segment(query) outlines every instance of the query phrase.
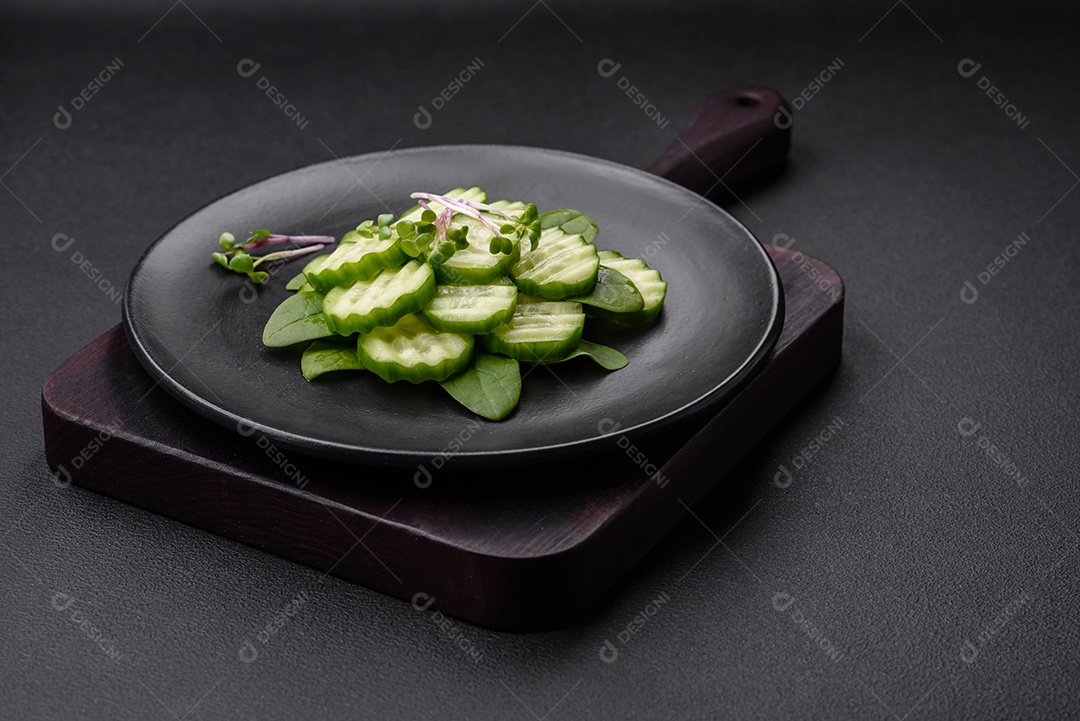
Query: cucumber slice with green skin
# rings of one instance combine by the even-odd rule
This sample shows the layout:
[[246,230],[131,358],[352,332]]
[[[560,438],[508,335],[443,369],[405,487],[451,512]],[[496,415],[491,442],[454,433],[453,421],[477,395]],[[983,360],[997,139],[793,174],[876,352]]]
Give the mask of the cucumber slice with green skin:
[[523,201],[498,200],[488,204],[491,208],[495,209],[493,212],[508,218],[519,219],[527,208],[527,204]]
[[[456,215],[453,219],[453,227],[469,227],[468,235],[469,245],[465,248],[458,251],[444,263],[434,266],[440,283],[457,284],[489,284],[507,275],[511,267],[519,261],[521,250],[516,242],[511,254],[492,254],[489,247],[491,239],[496,235],[480,221],[463,215]],[[490,204],[507,217],[517,218],[525,211],[526,205],[520,202],[499,201]],[[497,225],[502,224],[496,218],[491,220]]]
[[442,381],[466,369],[471,360],[474,343],[472,336],[464,334],[448,333],[436,330],[419,314],[408,314],[391,326],[380,327],[358,338],[357,355],[361,365],[390,383],[402,380],[418,383],[428,380]]
[[642,296],[644,303],[642,310],[630,312],[613,312],[597,307],[591,307],[589,311],[591,315],[610,319],[622,324],[641,324],[650,322],[656,318],[661,311],[666,295],[667,285],[659,272],[649,267],[643,260],[627,258],[614,251],[601,251],[599,255],[602,266],[618,271],[630,279]]
[[285,286],[286,290],[297,291],[303,289],[303,286],[307,285],[309,290],[313,289],[307,281],[306,275],[308,271],[314,272],[330,257],[330,253],[317,256],[309,261],[301,272],[292,278]]
[[436,276],[441,284],[468,284],[479,285],[492,283],[506,276],[509,270],[519,259],[520,249],[516,244],[512,253],[508,255],[490,253],[486,243],[482,246],[473,244],[470,237],[470,246],[464,249],[456,251],[454,255],[444,263],[435,265]]
[[498,326],[510,322],[517,304],[518,289],[509,280],[503,279],[494,284],[486,285],[468,285],[446,284],[438,285],[434,297],[423,310],[423,315],[436,329],[449,332],[484,334]]
[[286,298],[274,311],[265,325],[262,338],[264,344],[270,347],[283,347],[305,341],[327,337],[334,334],[323,312],[323,295],[312,292],[299,292]]
[[[457,188],[441,194],[445,197],[480,203],[487,203],[487,197],[486,192],[475,186],[470,188]],[[418,204],[412,207],[403,213],[395,222],[405,221],[415,223],[420,221],[423,210]],[[444,209],[442,205],[434,202],[429,202],[429,208],[438,214]]]
[[355,283],[347,288],[336,287],[326,294],[323,304],[323,311],[330,326],[337,334],[366,333],[377,327],[392,325],[405,315],[419,311],[430,302],[436,291],[436,282],[431,266],[414,261],[410,261],[400,268],[384,270],[372,279]]
[[599,267],[599,260],[596,248],[580,235],[570,235],[557,228],[542,230],[536,250],[522,249],[520,260],[511,268],[510,274],[515,283],[523,293],[540,296],[554,301],[589,292],[595,284]]
[[483,344],[490,352],[503,354],[520,361],[539,363],[558,360],[568,355],[577,346],[582,334],[585,317],[579,302],[551,301],[547,299],[520,295],[511,322],[495,328],[490,334],[482,336]]
[[592,242],[599,232],[598,226],[590,217],[576,210],[564,209],[547,212],[540,215],[539,220],[542,229],[557,227],[569,234],[580,234],[587,242]]
[[386,240],[357,237],[353,240],[343,243],[319,264],[313,268],[309,265],[304,271],[307,280],[315,289],[325,293],[336,287],[347,287],[358,281],[370,280],[382,270],[401,267],[409,258],[400,247],[398,239],[395,235]]

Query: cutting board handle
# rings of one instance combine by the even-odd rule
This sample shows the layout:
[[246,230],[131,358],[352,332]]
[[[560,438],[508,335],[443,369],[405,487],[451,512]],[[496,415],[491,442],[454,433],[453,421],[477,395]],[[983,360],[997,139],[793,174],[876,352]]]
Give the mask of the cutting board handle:
[[717,197],[733,191],[738,192],[770,179],[781,172],[786,165],[793,117],[790,106],[778,92],[769,88],[750,86],[738,86],[707,99],[697,110],[680,136],[659,160],[647,170],[652,173],[664,177],[705,196]]

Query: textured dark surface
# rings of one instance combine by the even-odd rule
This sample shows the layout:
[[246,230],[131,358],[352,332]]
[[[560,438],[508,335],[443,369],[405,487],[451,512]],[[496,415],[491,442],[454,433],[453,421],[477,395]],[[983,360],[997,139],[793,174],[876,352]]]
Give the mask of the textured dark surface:
[[[408,3],[318,11],[246,3],[225,11],[195,0],[170,7],[43,13],[8,4],[1,19],[5,297],[0,536],[0,703],[8,717],[163,718],[429,717],[452,718],[736,717],[751,718],[1053,718],[1077,708],[1078,503],[1076,282],[1078,225],[1076,111],[1080,109],[1075,17],[1061,5],[958,3],[774,3],[756,8],[632,9],[545,2],[497,43],[531,5],[515,3],[466,18],[442,4],[422,9]],[[195,207],[265,176],[340,154],[446,142],[508,142],[568,149],[643,167],[653,162],[706,94],[742,82],[772,85],[792,99],[839,56],[843,67],[796,115],[791,167],[779,180],[730,206],[765,241],[782,232],[838,269],[847,285],[846,357],[834,382],[798,412],[625,579],[594,617],[561,632],[510,636],[463,626],[443,628],[411,606],[88,492],[57,488],[44,468],[38,390],[53,367],[119,320],[119,308],[70,258],[77,252],[116,286],[151,240]],[[52,116],[117,55],[125,66],[60,132]],[[484,68],[420,131],[411,118],[476,56]],[[301,131],[255,85],[264,74],[310,119]],[[1030,120],[1021,130],[977,86],[986,75]],[[671,121],[661,129],[617,88],[624,75]],[[1023,231],[1031,240],[984,286],[977,277]],[[793,461],[838,417],[844,425],[800,470]],[[617,635],[657,598],[668,600],[623,644]],[[1026,482],[1021,488],[980,445],[1013,463]],[[416,33],[417,49],[388,51],[376,43],[411,42],[400,28]],[[263,64],[246,80],[234,68],[246,56]],[[90,638],[97,630],[121,656],[115,662]],[[595,70],[603,57],[623,63],[610,79]],[[237,658],[246,638],[259,652],[250,665]],[[965,57],[983,64],[971,78],[956,71]],[[76,239],[63,253],[49,245],[58,232]],[[979,289],[976,303],[960,301],[965,280]],[[613,664],[599,658],[606,639],[620,652]],[[477,649],[477,661],[454,640],[459,632]],[[300,592],[298,612],[274,620]]]

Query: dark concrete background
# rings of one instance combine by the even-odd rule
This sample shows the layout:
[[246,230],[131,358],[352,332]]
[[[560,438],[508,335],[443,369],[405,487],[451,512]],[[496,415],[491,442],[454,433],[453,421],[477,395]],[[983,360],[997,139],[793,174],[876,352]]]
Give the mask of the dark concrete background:
[[[1069,4],[884,2],[645,4],[543,2],[322,4],[165,1],[130,5],[8,3],[0,12],[0,205],[4,244],[0,514],[0,716],[6,718],[719,718],[1051,718],[1077,712],[1080,492],[1077,488],[1077,292],[1080,163],[1077,19]],[[769,84],[793,99],[837,57],[844,65],[797,114],[791,166],[782,178],[729,208],[766,243],[782,232],[838,269],[848,289],[845,357],[840,371],[656,548],[590,617],[560,632],[509,636],[458,623],[450,632],[404,603],[94,494],[53,484],[42,454],[38,393],[57,364],[119,320],[119,309],[100,285],[122,286],[136,258],[168,226],[206,202],[261,178],[339,155],[451,142],[500,142],[568,149],[643,167],[659,155],[708,93],[739,83]],[[671,123],[661,130],[595,67],[612,58]],[[309,122],[298,129],[235,66],[250,57]],[[421,131],[412,117],[476,57],[483,69]],[[53,116],[116,57],[124,66],[60,130]],[[307,598],[247,664],[237,654],[302,591]],[[1021,129],[977,87],[985,75],[1029,121]],[[799,470],[795,459],[837,418],[844,426]],[[663,593],[670,599],[623,643],[618,634]],[[977,276],[1012,243],[1015,253],[984,285]],[[77,250],[103,280],[96,284],[70,257]],[[57,232],[76,238],[64,254],[50,246]],[[605,639],[620,650],[615,663],[600,661]],[[970,79],[957,72],[965,58],[982,64]],[[786,489],[773,482],[782,464],[794,473]],[[960,300],[966,280],[979,291],[974,303]],[[460,650],[454,632],[474,644],[478,658]]]

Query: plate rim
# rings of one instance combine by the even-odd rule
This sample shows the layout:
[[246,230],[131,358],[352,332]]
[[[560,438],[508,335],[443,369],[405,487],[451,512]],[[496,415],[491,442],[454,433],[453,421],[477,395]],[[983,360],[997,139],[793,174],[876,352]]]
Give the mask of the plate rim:
[[558,443],[509,449],[455,452],[446,459],[458,468],[499,466],[530,459],[558,461],[585,454],[611,437],[653,434],[730,400],[760,369],[781,334],[785,311],[784,292],[775,264],[762,243],[746,225],[708,198],[670,180],[637,167],[577,152],[533,146],[495,143],[466,143],[420,146],[351,155],[301,166],[265,177],[210,200],[171,225],[149,245],[134,264],[125,285],[121,311],[124,334],[137,359],[153,380],[183,405],[208,418],[247,436],[259,433],[286,448],[315,456],[359,465],[398,466],[420,465],[438,455],[440,451],[425,452],[410,450],[378,448],[318,439],[270,427],[246,418],[190,390],[175,379],[151,357],[131,319],[132,284],[154,248],[180,226],[212,205],[241,196],[270,181],[292,174],[305,175],[349,161],[374,159],[378,162],[390,155],[406,155],[433,151],[516,150],[562,156],[631,172],[695,197],[698,204],[709,206],[722,214],[751,241],[750,245],[766,263],[772,300],[768,328],[753,351],[735,371],[692,401],[662,415],[626,428],[619,427],[611,432]]

